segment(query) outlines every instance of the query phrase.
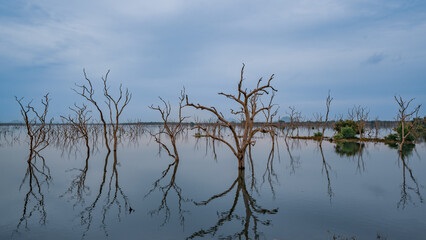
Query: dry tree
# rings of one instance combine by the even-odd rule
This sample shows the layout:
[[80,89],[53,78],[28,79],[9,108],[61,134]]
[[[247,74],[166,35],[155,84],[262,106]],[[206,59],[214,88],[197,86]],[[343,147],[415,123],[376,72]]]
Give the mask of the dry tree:
[[360,137],[361,142],[363,138],[363,134],[365,130],[366,124],[368,120],[369,111],[367,107],[363,107],[359,105],[358,106],[354,106],[351,113],[355,118],[356,120],[356,124],[358,129],[358,133]]
[[[94,98],[95,91],[94,89],[91,81],[87,76],[85,69],[83,69],[84,76],[86,81],[88,85],[81,85],[75,84],[79,89],[80,87],[80,92],[75,89],[72,90],[84,98],[88,101],[93,104],[99,113],[101,122],[102,122],[104,131],[104,138],[106,147],[109,153],[111,151],[109,146],[108,135],[107,124],[105,120],[104,114],[100,106],[96,100]],[[107,75],[109,72],[108,70]]]
[[[171,103],[164,101],[160,96],[159,98],[165,106],[161,107],[160,105],[155,106],[153,105],[149,106],[150,109],[157,111],[161,114],[162,121],[162,125],[157,133],[151,133],[151,135],[155,140],[163,149],[167,151],[168,155],[173,158],[177,161],[179,161],[178,151],[176,147],[176,139],[180,133],[184,130],[182,123],[189,117],[187,116],[182,116],[182,109],[184,106],[184,102],[186,94],[185,93],[185,88],[181,92],[179,99],[178,119],[175,123],[171,122],[169,118],[172,110]],[[170,149],[161,139],[161,135],[164,135],[168,137],[172,146],[172,152]]]
[[[26,126],[27,134],[29,138],[30,152],[28,162],[30,162],[38,152],[46,148],[49,144],[49,133],[51,129],[53,119],[47,120],[47,116],[50,98],[48,97],[49,93],[48,93],[41,99],[41,103],[43,106],[43,110],[40,112],[35,110],[35,108],[31,105],[32,101],[25,105],[22,102],[23,98],[18,99],[15,95],[15,98],[18,103],[20,107],[20,111]],[[31,117],[32,113],[36,116]]]
[[70,107],[69,109],[73,112],[74,112],[74,116],[68,115],[67,117],[61,116],[62,119],[71,124],[72,129],[76,134],[78,139],[79,138],[83,138],[88,151],[90,151],[89,142],[89,135],[88,122],[90,121],[91,117],[92,116],[88,117],[87,115],[90,111],[87,110],[87,106],[83,104],[81,107],[75,104],[74,103],[74,108]]
[[416,124],[417,126],[417,120],[410,124],[406,123],[409,122],[414,115],[416,120],[417,118],[418,120],[417,116],[421,106],[420,104],[411,111],[408,110],[410,103],[415,99],[413,98],[411,99],[407,102],[403,100],[401,96],[400,95],[398,99],[395,95],[394,97],[399,106],[399,111],[397,116],[397,120],[401,126],[400,141],[399,151],[402,152],[403,148],[403,144],[404,144],[408,136],[412,133],[415,128]]
[[[130,101],[132,97],[127,88],[123,94],[122,85],[120,84],[119,90],[119,94],[118,98],[114,99],[109,91],[109,87],[107,84],[108,76],[111,70],[108,70],[105,76],[106,77],[102,77],[103,85],[103,93],[106,99],[105,102],[108,108],[109,112],[110,123],[109,123],[112,127],[112,133],[114,141],[113,148],[115,152],[117,148],[117,134],[119,123],[119,118],[123,111]],[[101,121],[103,125],[104,133],[105,144],[109,153],[111,150],[109,145],[108,136],[108,130],[107,123],[105,119],[104,113],[98,103],[94,98],[95,91],[92,84],[91,80],[87,76],[85,70],[83,69],[84,76],[86,81],[87,81],[87,85],[76,85],[80,90],[73,89],[76,93],[84,98],[95,106],[99,113]]]
[[107,86],[107,81],[108,75],[110,71],[108,70],[107,74],[103,77],[102,78],[104,86],[104,95],[107,99],[107,101],[106,101],[109,111],[110,119],[110,123],[112,126],[114,142],[113,147],[114,151],[118,150],[117,149],[117,138],[118,138],[117,134],[119,126],[119,118],[123,111],[130,101],[132,97],[132,96],[131,92],[130,94],[127,88],[126,89],[123,97],[122,83],[121,85],[120,83],[119,90],[119,95],[117,99],[114,99],[108,91],[109,91],[109,86]]
[[262,78],[259,79],[255,89],[249,90],[242,86],[244,79],[243,75],[245,66],[243,63],[240,80],[238,84],[238,90],[237,94],[229,94],[221,92],[219,94],[237,103],[239,109],[231,109],[230,113],[236,116],[239,116],[241,120],[241,134],[239,134],[239,130],[235,124],[225,118],[225,116],[213,106],[209,107],[189,102],[187,95],[186,98],[186,105],[198,109],[207,111],[213,114],[217,119],[218,124],[222,127],[227,128],[231,131],[232,139],[228,140],[221,136],[218,136],[210,132],[207,127],[198,124],[198,128],[203,131],[206,136],[223,143],[229,147],[238,160],[238,166],[241,170],[245,168],[245,162],[244,160],[248,146],[256,144],[253,138],[258,132],[269,132],[269,122],[265,122],[261,125],[255,124],[255,120],[258,114],[273,108],[275,105],[271,102],[266,106],[262,106],[260,103],[261,97],[277,91],[270,83],[275,75],[271,75],[270,77],[266,82],[262,81]]
[[328,95],[326,99],[326,112],[325,119],[322,132],[320,140],[320,146],[322,143],[322,139],[323,141],[325,131],[327,127],[328,122],[328,118],[330,109],[331,103],[333,99],[330,94],[330,90],[328,93]]

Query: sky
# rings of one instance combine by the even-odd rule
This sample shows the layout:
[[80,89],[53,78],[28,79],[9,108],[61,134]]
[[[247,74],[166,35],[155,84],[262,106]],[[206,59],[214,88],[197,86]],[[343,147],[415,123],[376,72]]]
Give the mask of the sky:
[[[49,114],[57,122],[70,113],[69,106],[86,102],[72,90],[76,84],[84,84],[83,68],[94,84],[97,102],[103,103],[101,77],[109,70],[110,91],[116,97],[120,83],[132,93],[132,100],[122,114],[121,121],[160,121],[160,115],[147,106],[160,103],[159,96],[176,106],[180,90],[184,86],[191,102],[215,106],[227,116],[234,104],[217,92],[236,93],[242,64],[245,64],[244,86],[253,89],[260,77],[269,78],[271,74],[275,74],[272,84],[278,91],[273,101],[280,107],[278,115],[285,118],[291,105],[307,120],[312,119],[315,112],[325,113],[325,100],[329,90],[333,98],[330,117],[346,116],[349,109],[357,105],[368,107],[370,119],[394,120],[398,110],[394,95],[409,99],[414,98],[412,105],[423,104],[419,115],[426,116],[426,1],[422,0],[308,0],[294,1],[212,0],[102,1],[90,1],[86,0],[64,1],[51,0],[13,1],[0,0],[0,123],[22,120],[15,97],[24,97],[23,102],[31,101],[38,109],[40,98],[48,92],[51,99]],[[199,120],[210,119],[210,114],[187,108],[185,114]]]

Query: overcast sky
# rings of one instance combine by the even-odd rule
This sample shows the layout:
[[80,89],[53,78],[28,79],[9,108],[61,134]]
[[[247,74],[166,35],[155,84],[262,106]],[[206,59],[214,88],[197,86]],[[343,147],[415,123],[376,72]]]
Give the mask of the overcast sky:
[[[329,89],[334,99],[331,108],[331,117],[345,113],[356,104],[370,108],[370,117],[391,120],[396,116],[397,106],[393,96],[400,95],[406,99],[415,98],[413,104],[424,104],[420,114],[425,115],[426,101],[426,0],[361,0],[357,1],[325,0],[279,1],[179,0],[135,1],[97,1],[79,0],[69,1],[43,0],[23,1],[0,1],[0,121],[5,122],[21,119],[18,106],[13,96],[24,97],[24,101],[38,101],[48,91],[52,99],[49,115],[59,121],[59,115],[69,114],[67,108],[74,103],[82,104],[83,100],[71,90],[75,83],[84,84],[83,67],[97,86],[96,97],[102,102],[101,77],[110,68],[109,80],[113,91],[117,90],[120,82],[132,92],[133,99],[123,114],[123,120],[159,121],[158,113],[148,109],[148,105],[159,103],[158,96],[176,103],[180,88],[184,86],[192,102],[216,106],[225,113],[233,106],[223,97],[216,94],[222,91],[232,93],[236,91],[242,63],[246,64],[245,83],[248,88],[253,88],[259,78],[276,74],[272,83],[278,91],[274,102],[280,106],[279,116],[284,117],[289,106],[294,106],[307,118],[312,118],[314,112],[325,112],[325,99]],[[187,114],[208,119],[208,115],[188,109]]]

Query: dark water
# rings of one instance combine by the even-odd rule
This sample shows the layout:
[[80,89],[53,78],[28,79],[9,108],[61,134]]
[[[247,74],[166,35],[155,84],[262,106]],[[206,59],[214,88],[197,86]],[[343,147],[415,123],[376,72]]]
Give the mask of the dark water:
[[204,138],[193,138],[194,132],[188,131],[178,141],[180,161],[176,162],[163,151],[159,152],[159,145],[147,134],[123,137],[117,152],[108,154],[99,136],[97,145],[91,148],[89,157],[83,142],[72,145],[59,141],[50,143],[31,164],[27,163],[29,151],[24,129],[2,128],[0,152],[0,192],[0,239],[192,239],[246,238],[255,239],[333,239],[333,236],[343,239],[354,237],[360,239],[426,239],[426,208],[423,200],[426,181],[426,144],[421,143],[405,152],[402,158],[397,150],[381,143],[353,143],[337,144],[324,142],[321,149],[316,142],[278,138],[273,156],[268,158],[271,148],[271,140],[260,136],[252,150],[253,169],[248,165],[244,172],[237,169],[237,161],[228,148],[222,144],[215,144],[216,158],[211,143]]

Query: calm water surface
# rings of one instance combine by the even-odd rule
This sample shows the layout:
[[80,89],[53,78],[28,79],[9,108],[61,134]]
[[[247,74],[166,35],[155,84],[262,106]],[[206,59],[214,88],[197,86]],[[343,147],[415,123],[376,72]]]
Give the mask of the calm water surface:
[[315,141],[304,141],[279,138],[271,155],[271,139],[259,136],[252,150],[253,169],[248,165],[244,172],[237,169],[237,161],[228,148],[222,144],[216,144],[214,152],[210,142],[203,138],[194,138],[194,131],[187,131],[178,142],[180,161],[176,162],[150,138],[150,134],[123,137],[117,152],[108,154],[100,137],[89,153],[82,142],[72,145],[60,141],[52,142],[31,164],[27,163],[29,150],[24,128],[2,127],[0,142],[0,192],[0,239],[220,239],[245,238],[256,239],[333,239],[333,235],[343,239],[353,237],[361,239],[426,239],[426,208],[423,200],[426,181],[426,143],[420,143],[400,156],[397,150],[381,143],[352,143],[338,144],[323,142],[321,149]]

